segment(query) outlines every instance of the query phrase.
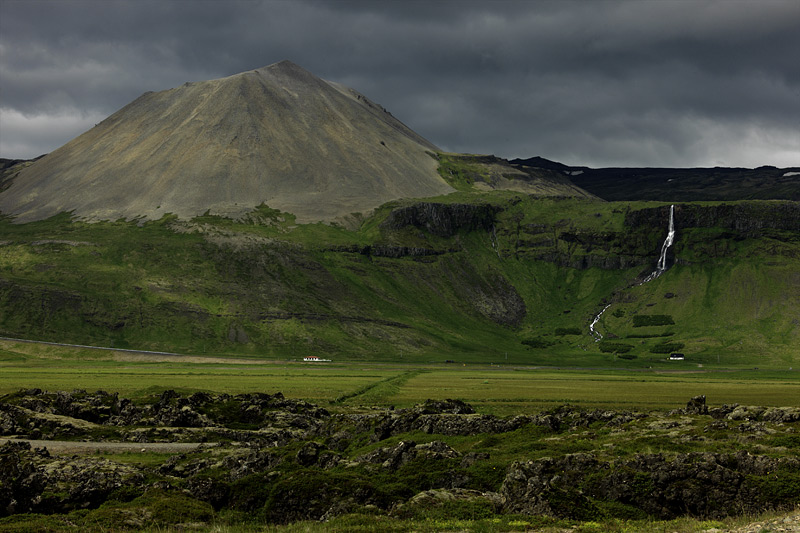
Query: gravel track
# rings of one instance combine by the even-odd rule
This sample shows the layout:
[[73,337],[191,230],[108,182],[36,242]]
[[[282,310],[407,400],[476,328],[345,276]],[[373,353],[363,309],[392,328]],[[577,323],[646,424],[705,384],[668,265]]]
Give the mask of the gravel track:
[[32,448],[45,448],[53,455],[66,455],[84,453],[92,453],[100,451],[117,453],[132,452],[180,453],[193,450],[208,444],[198,443],[147,443],[125,442],[101,442],[79,441],[60,441],[0,438],[0,447],[7,442],[25,442],[30,444]]

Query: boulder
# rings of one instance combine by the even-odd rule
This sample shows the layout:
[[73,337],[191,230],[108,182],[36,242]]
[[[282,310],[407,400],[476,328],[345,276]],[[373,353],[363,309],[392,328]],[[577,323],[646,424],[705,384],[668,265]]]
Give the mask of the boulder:
[[488,492],[459,488],[450,489],[433,489],[424,491],[417,494],[408,501],[398,506],[392,511],[393,515],[402,518],[412,517],[419,512],[426,514],[435,509],[456,502],[463,502],[484,507],[494,513],[501,513],[503,504],[503,499],[501,495],[495,492]]
[[687,414],[698,414],[703,415],[708,414],[708,408],[706,404],[706,395],[699,395],[690,399],[687,403],[686,407],[683,411]]
[[8,442],[0,447],[0,490],[0,517],[18,513],[34,512],[40,495],[46,486],[47,478],[41,470],[35,465],[35,455],[28,443],[14,442]]
[[[777,459],[765,456],[752,456],[745,452],[722,454],[693,452],[669,458],[659,454],[638,454],[631,459],[611,462],[598,461],[593,454],[573,454],[558,458],[545,458],[534,461],[511,463],[500,491],[504,499],[504,510],[508,512],[587,520],[600,515],[594,501],[614,502],[638,509],[649,515],[665,520],[688,514],[699,517],[716,518],[728,516],[733,508],[740,512],[755,512],[767,505],[780,506],[782,501],[765,501],[763,489],[768,480],[755,477],[780,472],[793,477],[800,474],[800,459]],[[796,500],[781,492],[791,502]]]

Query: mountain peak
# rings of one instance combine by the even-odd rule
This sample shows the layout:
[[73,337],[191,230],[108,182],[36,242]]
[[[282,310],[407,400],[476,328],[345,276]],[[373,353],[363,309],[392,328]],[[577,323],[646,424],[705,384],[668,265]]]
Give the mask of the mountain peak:
[[84,219],[157,219],[169,212],[187,219],[207,212],[239,217],[261,204],[296,214],[298,222],[329,220],[370,209],[397,198],[433,196],[453,191],[438,174],[435,160],[426,153],[437,148],[405,126],[393,116],[352,89],[320,79],[289,60],[281,62],[221,79],[191,83],[171,90],[146,93],[99,124],[23,170],[0,195],[0,210],[21,222],[45,218],[67,210]]
[[259,70],[267,69],[271,70],[282,71],[300,71],[307,72],[307,71],[295,63],[287,59],[266,66]]
[[320,79],[304,68],[289,60],[283,60],[255,70],[254,72],[262,74],[271,75],[279,77],[285,77],[307,79]]

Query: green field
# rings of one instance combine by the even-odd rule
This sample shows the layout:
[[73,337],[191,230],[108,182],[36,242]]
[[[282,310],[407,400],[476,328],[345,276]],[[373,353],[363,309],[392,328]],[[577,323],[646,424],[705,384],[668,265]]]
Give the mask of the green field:
[[158,361],[167,357],[62,347],[0,340],[0,395],[26,388],[40,388],[46,390],[110,390],[135,399],[170,389],[184,392],[203,391],[220,393],[281,392],[287,397],[343,407],[386,406],[406,407],[431,399],[461,399],[470,403],[480,412],[502,415],[536,412],[564,404],[590,408],[660,410],[682,407],[690,397],[705,394],[710,405],[733,404],[772,406],[800,406],[800,378],[797,371],[700,369],[695,365],[658,370],[536,368],[508,365],[452,364],[310,363],[234,358],[230,360],[184,356],[190,362]]

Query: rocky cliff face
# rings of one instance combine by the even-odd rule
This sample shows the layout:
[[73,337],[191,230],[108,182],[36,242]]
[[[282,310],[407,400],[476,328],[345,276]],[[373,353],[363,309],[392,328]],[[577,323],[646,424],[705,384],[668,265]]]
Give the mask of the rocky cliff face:
[[[760,237],[765,229],[800,232],[800,202],[774,201],[770,202],[755,202],[736,204],[704,205],[691,204],[687,205],[675,204],[675,230],[693,228],[721,228],[736,231],[747,237]],[[666,228],[669,217],[669,205],[664,207],[643,209],[627,212],[625,219],[626,226],[633,228]]]
[[[589,228],[574,228],[566,221],[560,224],[529,224],[501,227],[500,232],[513,241],[513,252],[516,256],[555,263],[561,266],[578,269],[596,268],[609,269],[622,269],[653,264],[668,227],[670,206],[626,210],[624,217],[624,231],[594,231]],[[675,204],[674,223],[676,233],[675,247],[678,252],[702,246],[705,258],[709,259],[730,253],[729,247],[720,245],[718,254],[714,252],[714,241],[756,239],[767,236],[778,241],[795,242],[800,234],[800,203],[783,201],[715,205]],[[700,232],[694,230],[714,230]]]
[[489,230],[495,225],[495,216],[501,208],[488,204],[453,204],[422,202],[409,206],[393,209],[381,225],[382,228],[391,229],[400,229],[410,226],[426,230],[437,236],[446,238],[451,237],[460,231]]

